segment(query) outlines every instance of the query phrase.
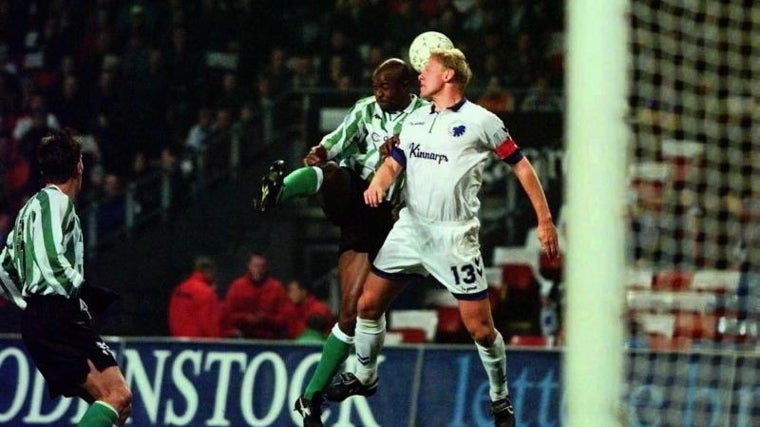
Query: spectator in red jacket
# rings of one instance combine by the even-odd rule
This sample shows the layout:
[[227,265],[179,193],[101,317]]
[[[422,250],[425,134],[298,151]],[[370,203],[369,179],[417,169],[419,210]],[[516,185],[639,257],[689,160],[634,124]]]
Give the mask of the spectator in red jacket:
[[222,318],[222,327],[224,336],[263,339],[281,339],[286,337],[286,328],[287,306],[289,301],[285,288],[279,280],[269,275],[267,256],[261,253],[252,253],[249,258],[246,273],[232,282],[226,294]]
[[221,337],[220,322],[221,311],[219,299],[216,292],[215,273],[215,266],[212,260],[205,256],[198,256],[195,261],[193,273],[175,288],[171,296],[169,306],[169,327],[171,335],[175,337],[197,337],[216,338]]
[[300,279],[294,279],[289,282],[286,289],[289,300],[286,319],[287,324],[286,328],[288,338],[292,339],[296,339],[307,329],[308,323],[308,319],[311,317],[324,319],[323,326],[318,332],[325,336],[329,333],[330,329],[334,322],[334,317],[329,307],[312,294],[306,285]]

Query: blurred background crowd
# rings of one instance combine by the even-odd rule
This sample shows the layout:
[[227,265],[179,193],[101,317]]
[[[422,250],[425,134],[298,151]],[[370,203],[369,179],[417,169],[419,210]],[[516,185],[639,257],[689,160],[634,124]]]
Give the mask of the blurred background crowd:
[[168,167],[187,151],[201,150],[234,131],[261,137],[262,127],[289,120],[288,111],[280,111],[272,123],[257,123],[255,118],[283,92],[313,88],[367,88],[373,68],[389,56],[405,57],[408,44],[419,33],[433,28],[450,36],[468,56],[476,74],[472,86],[482,104],[497,111],[562,109],[561,101],[552,93],[562,85],[562,2],[555,0],[382,0],[278,1],[226,0],[162,1],[132,0],[4,0],[0,2],[0,168],[0,236],[6,233],[18,207],[41,185],[34,161],[35,145],[49,128],[68,127],[84,136],[88,176],[83,200],[106,199],[127,183],[140,178],[149,168]]

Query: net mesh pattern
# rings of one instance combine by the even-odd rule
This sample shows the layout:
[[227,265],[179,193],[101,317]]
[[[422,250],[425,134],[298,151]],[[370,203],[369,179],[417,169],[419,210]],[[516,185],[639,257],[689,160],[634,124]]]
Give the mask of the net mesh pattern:
[[760,287],[760,49],[760,2],[744,0],[633,0],[630,6],[630,84],[629,95],[631,142],[629,156],[629,277],[626,289],[627,319],[630,327],[627,366],[628,426],[760,426],[759,352],[757,330]]

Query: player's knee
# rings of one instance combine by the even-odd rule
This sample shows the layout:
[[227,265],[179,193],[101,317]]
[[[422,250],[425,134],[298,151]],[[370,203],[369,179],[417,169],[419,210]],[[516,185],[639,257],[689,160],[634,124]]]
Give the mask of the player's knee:
[[487,323],[479,323],[473,327],[467,328],[473,340],[480,345],[486,347],[491,347],[495,341],[496,335],[495,330],[490,327]]
[[125,411],[131,412],[132,394],[128,387],[124,386],[120,386],[112,390],[104,400],[105,401],[114,407],[121,416]]
[[321,166],[325,182],[334,181],[338,175],[340,168],[335,162],[328,162]]
[[117,426],[123,426],[126,424],[126,420],[128,419],[132,412],[132,405],[131,403],[126,407],[120,412],[119,411],[119,416],[116,423]]
[[357,316],[366,319],[378,319],[382,316],[383,312],[380,308],[379,304],[374,304],[369,300],[366,304],[362,304],[360,299],[360,303]]

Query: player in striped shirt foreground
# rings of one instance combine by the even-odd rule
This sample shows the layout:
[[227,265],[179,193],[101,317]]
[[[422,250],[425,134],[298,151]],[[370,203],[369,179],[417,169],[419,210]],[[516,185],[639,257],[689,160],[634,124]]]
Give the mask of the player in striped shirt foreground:
[[377,362],[385,333],[384,314],[392,301],[414,277],[431,275],[447,288],[457,300],[461,317],[476,346],[489,380],[491,407],[496,427],[513,427],[515,420],[507,384],[505,343],[500,333],[495,329],[488,298],[488,284],[484,275],[484,263],[480,252],[478,215],[480,204],[477,194],[481,186],[484,167],[488,157],[494,154],[509,164],[530,199],[538,220],[538,237],[545,252],[552,258],[558,255],[557,233],[542,187],[529,160],[523,156],[500,119],[490,112],[466,99],[463,93],[472,75],[463,53],[459,49],[432,50],[429,61],[419,76],[421,97],[432,100],[432,107],[417,110],[406,119],[399,137],[400,142],[376,173],[364,195],[367,205],[376,206],[383,200],[390,185],[405,171],[404,199],[406,204],[374,261],[359,300],[355,342],[356,354],[356,373],[343,373],[340,381],[325,390],[327,400],[342,400],[351,395],[374,395],[378,385]]
[[306,166],[292,172],[282,179],[284,164],[280,161],[276,162],[262,180],[262,197],[259,203],[260,210],[265,211],[278,203],[289,199],[317,194],[326,215],[341,231],[338,264],[338,274],[341,290],[341,304],[338,322],[333,328],[326,342],[318,365],[303,395],[296,403],[296,409],[304,418],[304,427],[322,427],[321,414],[322,392],[336,374],[347,357],[352,346],[356,319],[356,304],[371,263],[393,224],[393,210],[398,201],[397,186],[391,187],[376,209],[364,205],[363,192],[385,156],[383,149],[387,140],[398,133],[405,119],[420,108],[429,108],[429,103],[410,93],[408,88],[415,74],[403,60],[393,58],[385,61],[376,68],[372,76],[373,95],[357,101],[337,129],[326,135],[317,146],[313,147],[304,160]]
[[19,213],[0,256],[0,293],[8,296],[24,310],[22,318],[22,338],[34,362],[47,382],[51,396],[78,396],[91,404],[77,426],[106,427],[123,425],[131,411],[131,393],[110,348],[92,327],[90,311],[99,312],[108,304],[111,297],[104,289],[84,286],[83,267],[83,237],[79,219],[75,211],[74,201],[81,190],[83,171],[80,143],[67,131],[55,131],[41,140],[37,153],[45,187],[28,200]]

